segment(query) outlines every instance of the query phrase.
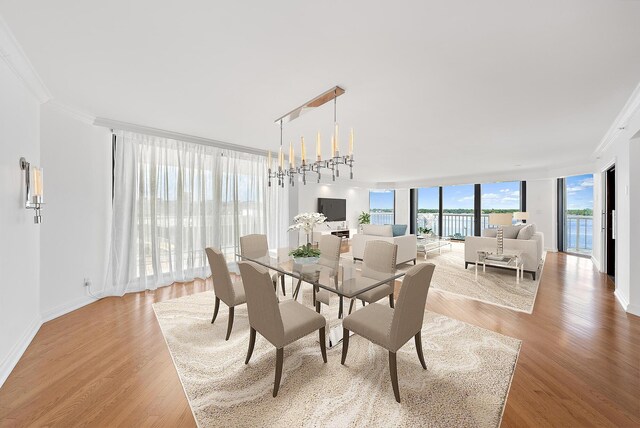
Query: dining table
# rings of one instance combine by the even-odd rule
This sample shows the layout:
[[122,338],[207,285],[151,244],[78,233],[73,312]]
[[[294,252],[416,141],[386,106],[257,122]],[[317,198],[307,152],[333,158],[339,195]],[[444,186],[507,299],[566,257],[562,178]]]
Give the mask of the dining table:
[[[315,297],[322,295],[329,296],[335,295],[339,306],[337,319],[329,319],[329,327],[326,334],[327,348],[333,348],[342,342],[342,319],[344,315],[344,300],[356,300],[360,294],[385,284],[392,284],[406,274],[402,271],[386,272],[377,272],[374,267],[370,267],[369,275],[364,276],[362,272],[362,263],[354,261],[351,257],[341,256],[337,264],[330,266],[323,264],[318,260],[295,260],[289,255],[291,248],[281,248],[276,250],[270,250],[267,255],[260,257],[250,257],[240,254],[236,254],[237,260],[250,261],[291,278],[292,288],[292,298],[298,300],[302,286],[307,283],[312,289],[312,304],[320,314],[321,308],[321,300]],[[280,291],[280,287],[276,287],[275,291],[279,300],[283,298]]]

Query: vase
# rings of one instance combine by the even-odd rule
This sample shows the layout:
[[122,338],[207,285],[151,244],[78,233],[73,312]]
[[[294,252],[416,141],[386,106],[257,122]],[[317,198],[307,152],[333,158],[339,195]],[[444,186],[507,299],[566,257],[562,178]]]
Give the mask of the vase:
[[319,257],[293,257],[294,263],[301,265],[309,265],[318,263],[319,259]]

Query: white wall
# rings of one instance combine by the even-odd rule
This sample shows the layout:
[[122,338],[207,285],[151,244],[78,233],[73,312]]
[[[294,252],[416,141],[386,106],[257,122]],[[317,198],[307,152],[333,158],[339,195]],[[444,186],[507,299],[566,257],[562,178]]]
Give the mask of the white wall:
[[[614,162],[616,166],[616,215],[617,219],[616,254],[615,294],[620,303],[629,312],[640,316],[640,280],[631,266],[632,261],[636,261],[640,255],[640,240],[631,238],[638,235],[636,219],[640,216],[640,175],[640,158],[637,151],[638,139],[632,139],[640,130],[640,109],[631,118],[624,130],[617,135],[614,141],[607,146],[599,155],[597,169],[594,173],[598,174],[602,183],[603,173]],[[604,264],[603,239],[599,235],[598,244],[598,258]],[[599,215],[594,217],[594,230],[601,230],[601,221]],[[599,206],[593,211],[599,213],[604,210],[603,198],[598,198]],[[602,184],[598,187],[603,190]]]
[[317,184],[308,182],[307,185],[297,184],[298,194],[298,202],[297,211],[290,213],[293,215],[303,212],[317,212],[317,198],[331,198],[346,199],[346,217],[350,228],[357,228],[358,224],[358,217],[362,211],[368,212],[369,208],[369,187],[358,187],[350,186],[349,182],[337,181],[335,183],[329,182]]
[[106,129],[84,122],[48,102],[41,107],[41,157],[45,170],[47,194],[46,208],[43,212],[44,221],[41,227],[41,309],[44,320],[53,318],[92,301],[83,285],[83,278],[91,279],[93,293],[102,289],[107,263],[109,230],[111,214],[111,133]]
[[527,181],[527,211],[529,215],[528,223],[535,223],[537,231],[544,233],[544,241],[545,249],[552,251],[557,251],[557,179],[552,178],[547,179],[531,180]]
[[2,384],[24,351],[40,325],[39,291],[40,259],[40,225],[34,224],[33,211],[25,209],[25,194],[24,173],[19,166],[19,159],[23,156],[34,165],[40,165],[39,122],[39,103],[4,62],[0,60],[0,276],[3,286],[0,295],[0,385]]

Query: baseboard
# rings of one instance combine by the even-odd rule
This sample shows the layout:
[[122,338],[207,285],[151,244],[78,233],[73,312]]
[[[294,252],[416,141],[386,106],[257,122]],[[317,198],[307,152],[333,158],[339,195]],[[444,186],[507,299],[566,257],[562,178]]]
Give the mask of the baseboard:
[[2,386],[14,368],[41,327],[42,323],[41,318],[35,317],[28,328],[18,342],[14,345],[5,359],[0,366],[0,387]]
[[[42,323],[44,323],[66,314],[96,301],[98,299],[88,296],[82,296],[69,302],[64,303],[48,310],[42,312]],[[96,296],[97,298],[102,297],[100,296]]]
[[614,295],[625,311],[628,311],[629,303],[626,299],[626,297],[622,295],[619,291],[619,289],[617,289],[614,291]]
[[598,272],[602,272],[601,270],[600,261],[592,255],[591,257],[591,261],[598,271]]
[[545,248],[545,251],[550,252],[552,252],[557,253],[558,251],[558,249],[556,248]]
[[636,316],[640,316],[640,307],[639,305],[629,304],[627,307],[626,312]]

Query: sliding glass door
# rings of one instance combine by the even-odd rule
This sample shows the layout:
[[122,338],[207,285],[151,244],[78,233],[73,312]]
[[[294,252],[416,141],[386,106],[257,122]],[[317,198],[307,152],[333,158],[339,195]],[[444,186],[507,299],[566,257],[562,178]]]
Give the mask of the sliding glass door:
[[564,207],[562,212],[563,246],[563,250],[570,253],[586,255],[591,255],[592,251],[593,227],[593,174],[585,174],[576,176],[567,177],[562,181],[564,182],[562,196],[564,199],[560,205]]
[[388,224],[395,224],[395,217],[394,213],[395,201],[395,190],[370,190],[370,199],[369,203],[370,223],[374,224],[384,225]]
[[417,211],[416,221],[418,234],[432,233],[439,236],[439,222],[440,204],[439,195],[440,187],[432,187],[430,188],[422,188],[418,189]]
[[449,186],[443,187],[442,226],[442,236],[463,240],[467,236],[474,236],[474,213],[475,187],[473,184],[465,185]]
[[494,213],[510,213],[519,212],[521,208],[520,192],[521,182],[517,181],[509,182],[487,183],[481,185],[481,208],[480,231],[490,227],[489,222],[489,214]]

